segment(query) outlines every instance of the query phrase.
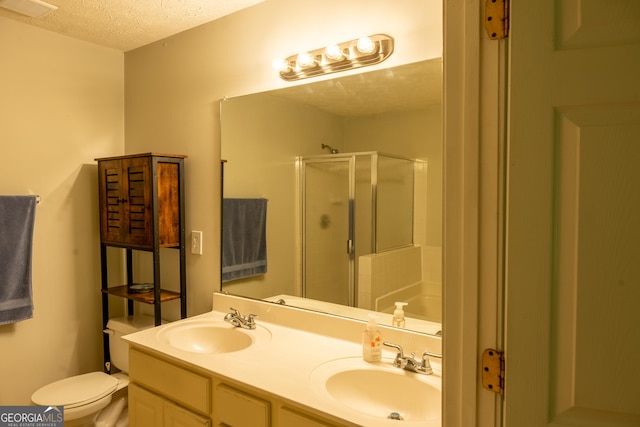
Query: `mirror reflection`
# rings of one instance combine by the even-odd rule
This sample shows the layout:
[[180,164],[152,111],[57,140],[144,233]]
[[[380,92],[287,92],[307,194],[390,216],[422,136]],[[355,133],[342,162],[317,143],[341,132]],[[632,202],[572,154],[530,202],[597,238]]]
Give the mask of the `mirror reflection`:
[[[359,309],[373,310],[392,315],[396,302],[406,302],[407,328],[420,330],[423,323],[441,322],[442,173],[441,89],[441,58],[290,87],[278,90],[226,99],[221,104],[222,156],[224,160],[223,257],[223,292],[360,318]],[[253,225],[251,230],[243,230],[240,238],[225,234],[231,227],[237,232],[238,224],[230,224],[239,218]],[[251,266],[243,273],[238,273],[242,266]]]

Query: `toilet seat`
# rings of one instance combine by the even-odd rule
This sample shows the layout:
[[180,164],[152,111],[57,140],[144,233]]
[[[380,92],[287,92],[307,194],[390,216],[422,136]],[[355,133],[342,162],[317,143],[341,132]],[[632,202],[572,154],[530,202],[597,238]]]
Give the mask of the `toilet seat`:
[[111,395],[117,388],[119,382],[117,378],[102,372],[92,372],[89,373],[63,379],[49,384],[36,391],[31,397],[34,404],[46,406],[64,406],[65,410],[87,405]]

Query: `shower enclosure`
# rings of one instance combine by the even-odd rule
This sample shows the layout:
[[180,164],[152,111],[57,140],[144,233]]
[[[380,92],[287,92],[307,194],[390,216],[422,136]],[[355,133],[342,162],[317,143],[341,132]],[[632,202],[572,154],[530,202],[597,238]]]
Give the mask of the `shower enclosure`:
[[302,297],[356,307],[358,256],[394,249],[413,244],[413,215],[415,160],[376,152],[358,152],[297,158],[296,164],[299,176],[302,254]]

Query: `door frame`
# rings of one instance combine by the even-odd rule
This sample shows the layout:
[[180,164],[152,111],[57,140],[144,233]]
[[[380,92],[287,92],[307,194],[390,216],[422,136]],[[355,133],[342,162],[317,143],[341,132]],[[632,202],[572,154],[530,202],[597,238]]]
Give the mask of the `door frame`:
[[506,40],[490,40],[482,27],[484,16],[484,3],[479,0],[445,0],[443,4],[444,17],[443,26],[443,112],[444,166],[443,305],[443,427],[479,427],[501,425],[501,396],[483,389],[481,383],[480,356],[484,348],[502,349],[502,253],[503,219],[506,82]]

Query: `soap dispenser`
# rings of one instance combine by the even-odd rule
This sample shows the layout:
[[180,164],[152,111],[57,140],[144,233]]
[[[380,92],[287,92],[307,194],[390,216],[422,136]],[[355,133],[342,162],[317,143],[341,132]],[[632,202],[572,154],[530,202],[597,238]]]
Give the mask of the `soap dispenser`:
[[397,327],[404,328],[405,326],[405,316],[403,308],[404,306],[408,305],[408,303],[402,302],[395,302],[395,306],[396,306],[394,313],[393,312],[392,326]]
[[382,338],[377,326],[377,316],[374,314],[369,314],[369,320],[366,328],[362,335],[362,341],[363,359],[368,362],[379,362],[382,358]]

